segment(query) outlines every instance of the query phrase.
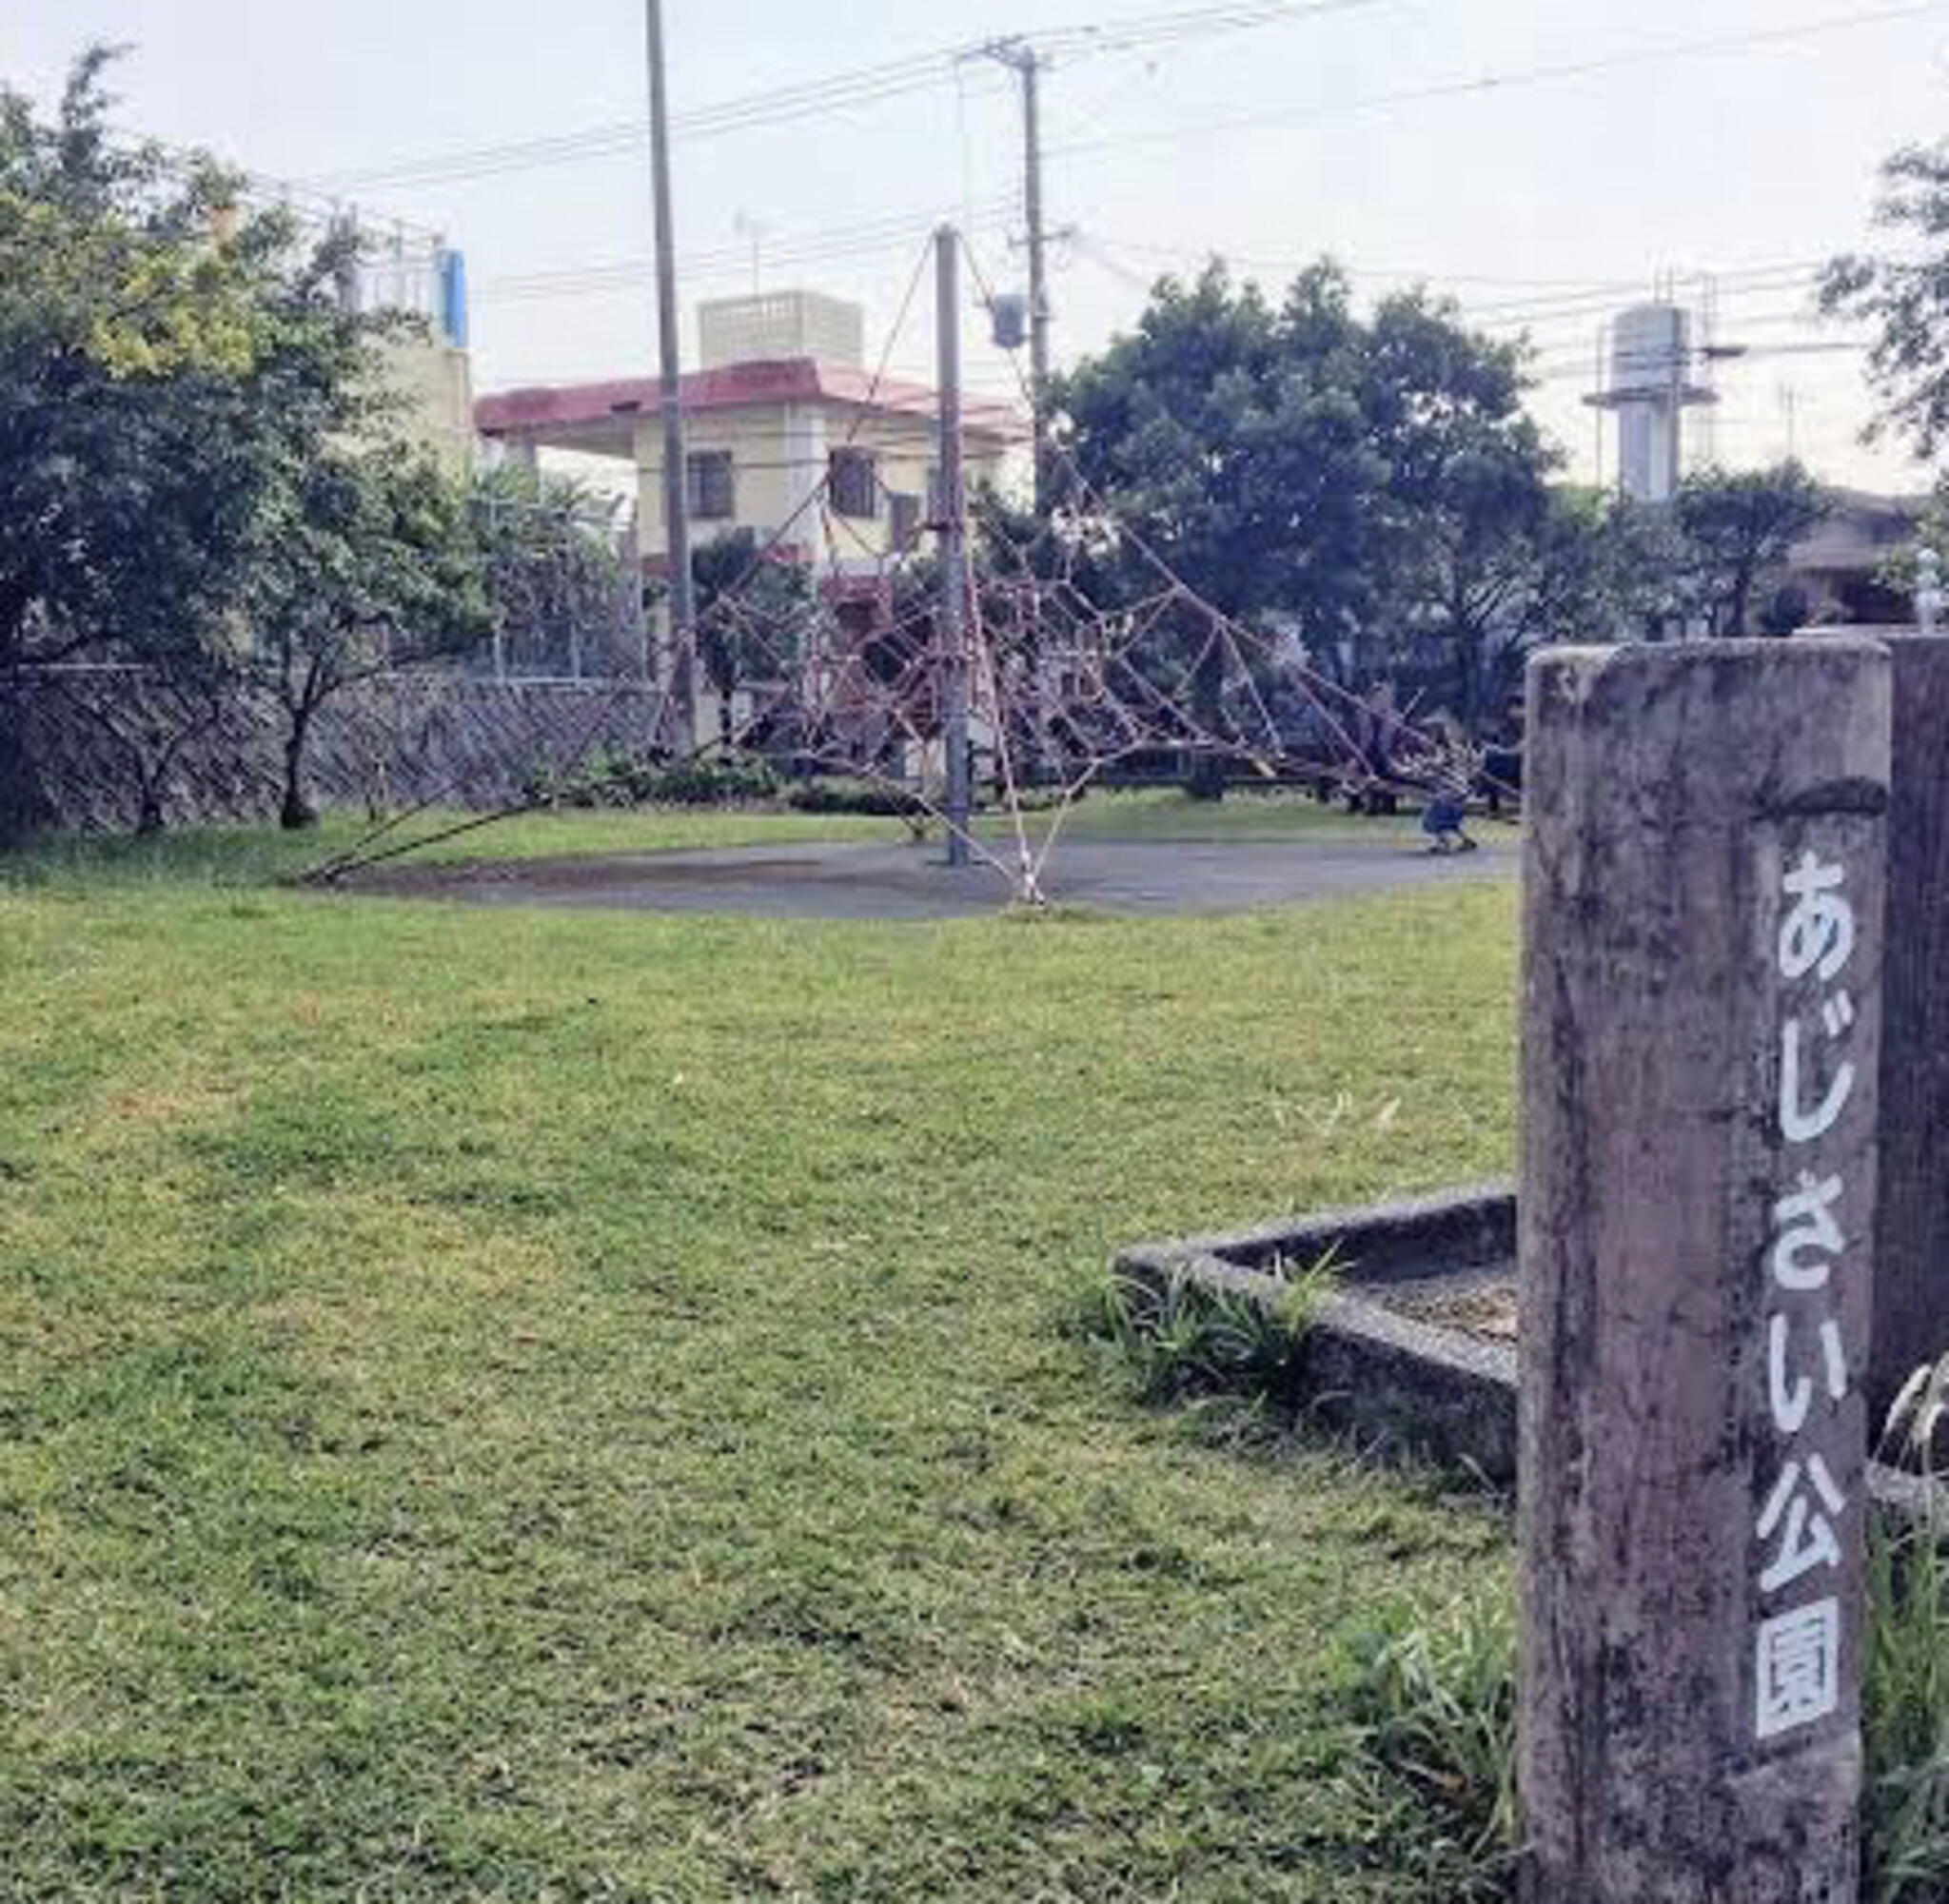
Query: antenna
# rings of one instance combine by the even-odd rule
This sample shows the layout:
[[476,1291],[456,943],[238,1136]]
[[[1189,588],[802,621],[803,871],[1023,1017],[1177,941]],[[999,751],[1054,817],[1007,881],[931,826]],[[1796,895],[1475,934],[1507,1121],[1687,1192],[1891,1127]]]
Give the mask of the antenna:
[[734,214],[734,228],[740,238],[748,240],[751,247],[752,278],[752,292],[755,297],[761,291],[761,243],[770,233],[772,226],[740,209]]
[[1718,361],[1719,287],[1716,273],[1705,271],[1701,278],[1702,385],[1707,392],[1701,421],[1701,446],[1703,462],[1715,466],[1719,461],[1717,402],[1719,399],[1714,367]]

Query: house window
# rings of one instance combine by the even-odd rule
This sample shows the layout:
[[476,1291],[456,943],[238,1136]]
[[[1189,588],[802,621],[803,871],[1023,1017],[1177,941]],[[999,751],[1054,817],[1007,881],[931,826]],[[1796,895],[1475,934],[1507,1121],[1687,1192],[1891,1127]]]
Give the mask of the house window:
[[921,503],[918,495],[890,491],[889,497],[891,543],[896,552],[905,552],[916,542],[920,526]]
[[829,458],[829,489],[832,507],[838,516],[857,520],[875,520],[878,514],[878,486],[876,458],[873,452],[855,448],[833,449]]
[[687,504],[690,515],[698,520],[726,520],[736,517],[734,454],[727,450],[692,451],[686,458]]

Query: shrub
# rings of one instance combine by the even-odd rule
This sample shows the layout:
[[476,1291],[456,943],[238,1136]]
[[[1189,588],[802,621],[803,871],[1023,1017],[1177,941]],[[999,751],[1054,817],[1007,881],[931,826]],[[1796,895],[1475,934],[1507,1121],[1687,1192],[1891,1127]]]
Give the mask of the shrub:
[[798,812],[827,815],[849,815],[910,818],[926,812],[921,800],[898,788],[876,782],[824,775],[793,786],[786,795],[786,805]]
[[1863,1697],[1865,1894],[1872,1904],[1922,1904],[1949,1894],[1949,1561],[1945,1561],[1934,1443],[1949,1392],[1949,1357],[1911,1378],[1891,1410],[1880,1451],[1885,1461],[1919,1476],[1919,1510],[1913,1519],[1870,1518],[1867,1583],[1867,1653]]
[[742,804],[776,799],[778,790],[778,778],[762,761],[688,759],[669,764],[652,756],[636,756],[598,749],[571,773],[561,773],[544,761],[529,774],[522,788],[527,797],[537,804],[587,808],[611,808],[654,805],[704,806]]

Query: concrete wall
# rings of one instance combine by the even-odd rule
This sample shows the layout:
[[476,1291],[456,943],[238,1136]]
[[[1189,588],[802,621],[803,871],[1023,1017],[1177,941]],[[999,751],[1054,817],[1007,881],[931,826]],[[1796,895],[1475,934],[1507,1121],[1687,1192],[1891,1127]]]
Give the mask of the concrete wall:
[[[39,824],[99,831],[131,829],[139,816],[143,777],[156,776],[166,818],[172,825],[273,818],[280,790],[282,726],[267,699],[232,698],[216,707],[201,704],[135,671],[49,671],[0,691],[0,817],[26,813]],[[644,682],[495,682],[423,674],[389,677],[345,692],[320,714],[310,750],[309,793],[319,806],[401,806],[425,800],[484,810],[518,799],[539,769],[565,769],[599,748],[640,753],[649,743],[656,695]]]
[[404,401],[399,422],[408,438],[429,449],[454,476],[464,476],[472,465],[476,443],[469,353],[437,339],[404,337],[391,341],[384,348],[384,380],[388,390]]

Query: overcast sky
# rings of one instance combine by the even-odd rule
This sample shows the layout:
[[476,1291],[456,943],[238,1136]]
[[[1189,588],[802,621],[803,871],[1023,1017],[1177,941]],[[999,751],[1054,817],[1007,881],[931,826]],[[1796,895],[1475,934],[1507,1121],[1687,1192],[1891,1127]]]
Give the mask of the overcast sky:
[[[1841,336],[1811,321],[1806,280],[1817,260],[1864,240],[1877,163],[1894,145],[1949,134],[1949,0],[1318,0],[1250,29],[1069,38],[1045,85],[1049,222],[1065,230],[1053,281],[1059,359],[1094,347],[1136,314],[1149,280],[1218,252],[1267,282],[1324,249],[1350,267],[1364,295],[1423,277],[1501,331],[1526,324],[1539,347],[1537,410],[1589,475],[1595,418],[1583,406],[1603,311],[1674,273],[1689,302],[1718,274],[1718,336],[1757,349],[1722,372],[1716,448],[1725,461],[1765,461],[1793,446],[1823,475],[1880,487],[1917,486],[1915,466],[1854,445],[1866,407],[1857,355],[1782,348]],[[606,147],[575,137],[640,122],[645,111],[641,8],[633,0],[346,0],[303,9],[248,0],[13,0],[0,9],[0,76],[46,94],[84,38],[128,42],[119,121],[444,234],[469,256],[477,388],[648,371],[654,361],[646,159],[626,130]],[[886,343],[933,222],[955,218],[996,284],[1019,281],[1019,125],[1012,81],[994,62],[950,59],[947,49],[999,35],[1184,15],[1183,0],[857,0],[829,8],[762,0],[666,0],[673,111],[683,114],[775,88],[915,59],[914,89],[823,116],[679,140],[675,161],[685,303],[750,286],[754,263],[766,288],[803,285],[861,300],[875,355]],[[417,163],[557,137],[571,140],[568,160],[434,176]],[[890,348],[895,367],[926,376],[934,344],[925,285]],[[983,348],[970,362],[976,386],[1004,394],[1011,366]]]

